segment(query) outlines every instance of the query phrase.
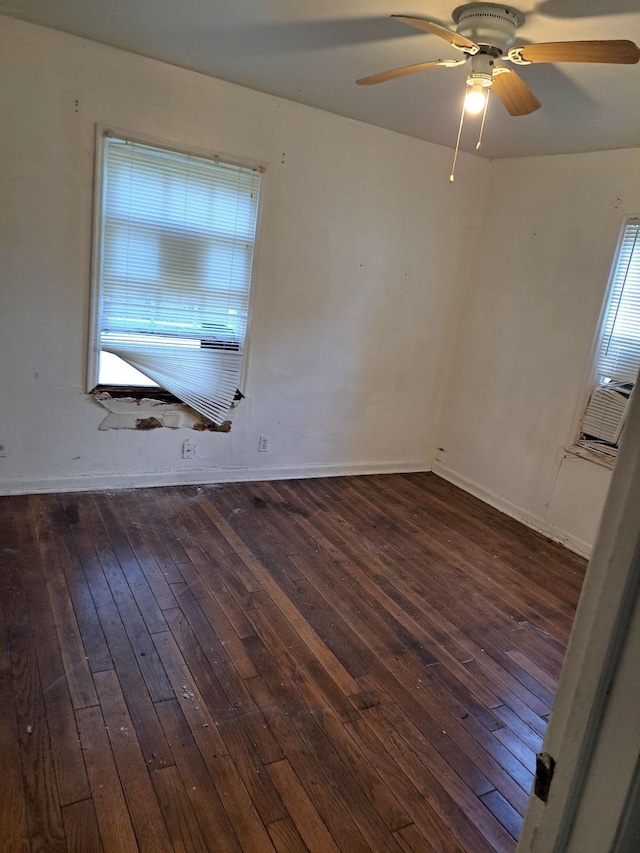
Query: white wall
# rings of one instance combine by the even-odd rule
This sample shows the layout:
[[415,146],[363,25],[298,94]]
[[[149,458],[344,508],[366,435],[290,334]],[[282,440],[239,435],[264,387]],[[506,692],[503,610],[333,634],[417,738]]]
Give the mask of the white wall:
[[628,410],[625,438],[603,510],[601,523],[587,571],[542,750],[553,757],[556,763],[548,801],[544,804],[531,794],[517,850],[521,853],[544,853],[559,850],[569,853],[636,852],[639,848],[613,845],[619,818],[627,807],[626,803],[640,749],[640,734],[638,662],[640,658],[640,560],[640,396],[635,396]]
[[[0,17],[0,251],[2,270],[0,285],[0,439],[8,453],[0,462],[0,492],[16,492],[297,475],[428,468],[433,444],[439,357],[451,330],[465,242],[473,237],[475,218],[465,199],[483,197],[490,164],[468,156],[461,157],[455,186],[448,184],[451,151],[80,39]],[[263,221],[255,283],[256,297],[246,394],[229,435],[160,429],[149,432],[97,430],[106,412],[84,393],[89,295],[94,137],[96,123],[175,143],[266,163]],[[196,459],[182,461],[180,451],[185,434],[195,437]],[[271,435],[271,453],[257,453],[259,434]]]
[[438,450],[434,470],[514,516],[534,525],[585,554],[593,542],[610,478],[610,470],[592,462],[566,454],[563,448],[574,440],[584,402],[594,338],[615,247],[624,216],[640,213],[640,151],[629,150],[492,161],[481,239],[463,302],[447,385],[443,417],[437,433]]

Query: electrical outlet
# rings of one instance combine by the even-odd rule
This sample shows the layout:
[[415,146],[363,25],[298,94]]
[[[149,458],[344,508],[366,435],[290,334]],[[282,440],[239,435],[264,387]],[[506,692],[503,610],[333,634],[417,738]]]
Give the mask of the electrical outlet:
[[195,444],[188,439],[185,439],[182,444],[182,459],[191,459],[195,457]]
[[2,439],[0,439],[0,457],[6,457],[7,455],[7,450],[6,445]]
[[261,435],[259,439],[259,446],[258,448],[259,452],[268,452],[270,448],[270,436],[265,435]]

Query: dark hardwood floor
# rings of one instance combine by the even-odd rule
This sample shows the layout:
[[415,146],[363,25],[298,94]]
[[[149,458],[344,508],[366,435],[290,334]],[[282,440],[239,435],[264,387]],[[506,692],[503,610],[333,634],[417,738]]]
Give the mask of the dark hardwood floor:
[[514,850],[584,573],[584,561],[429,473],[0,498],[0,628],[2,659],[0,683],[0,850],[127,853],[131,851],[318,851],[404,851],[488,853]]

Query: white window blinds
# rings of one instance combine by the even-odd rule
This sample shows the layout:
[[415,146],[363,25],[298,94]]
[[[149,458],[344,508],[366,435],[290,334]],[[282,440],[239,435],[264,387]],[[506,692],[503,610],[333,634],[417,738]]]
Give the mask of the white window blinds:
[[624,425],[628,404],[640,366],[640,218],[626,220],[611,274],[608,300],[601,329],[599,346],[596,358],[596,382],[582,424],[580,444],[614,457]]
[[604,321],[596,368],[599,377],[613,379],[620,382],[635,382],[640,368],[640,219],[627,220],[625,225],[612,280],[609,301]]
[[101,352],[113,353],[212,421],[220,423],[231,404],[241,379],[247,321],[260,180],[260,171],[106,136],[99,287],[100,291],[99,332]]

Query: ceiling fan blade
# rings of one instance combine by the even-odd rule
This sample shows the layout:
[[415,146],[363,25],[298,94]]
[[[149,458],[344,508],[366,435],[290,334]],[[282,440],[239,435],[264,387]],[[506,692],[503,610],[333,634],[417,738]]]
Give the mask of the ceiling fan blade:
[[466,63],[466,59],[456,60],[449,59],[432,61],[410,65],[387,71],[356,80],[357,85],[370,85],[379,83],[424,70],[439,66],[448,67],[453,67]]
[[453,31],[427,20],[401,15],[390,15],[393,19],[409,25],[416,28],[435,35],[450,43],[455,48],[473,54],[478,52],[479,46],[472,41],[461,35]]
[[601,41],[576,41],[534,44],[511,50],[516,51],[526,63],[559,62],[580,62],[630,64],[636,64],[640,59],[640,49],[630,40],[603,40]]
[[533,93],[516,72],[506,68],[495,69],[492,80],[492,90],[512,116],[526,115],[535,111],[542,106]]

